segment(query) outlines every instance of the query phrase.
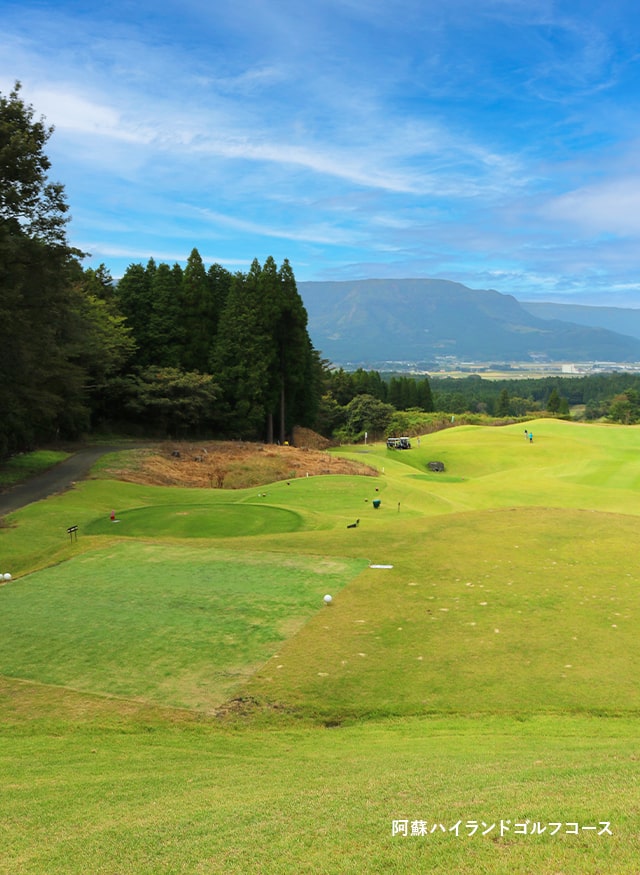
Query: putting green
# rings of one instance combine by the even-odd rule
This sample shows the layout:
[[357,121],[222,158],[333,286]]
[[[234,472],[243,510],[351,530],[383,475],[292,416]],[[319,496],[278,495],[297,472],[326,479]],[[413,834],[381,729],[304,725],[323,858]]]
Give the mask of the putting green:
[[95,519],[83,529],[86,534],[116,534],[126,537],[150,537],[205,538],[228,537],[292,532],[302,528],[303,520],[298,513],[277,507],[242,504],[204,505],[181,505],[134,508],[118,514],[116,522],[108,518]]

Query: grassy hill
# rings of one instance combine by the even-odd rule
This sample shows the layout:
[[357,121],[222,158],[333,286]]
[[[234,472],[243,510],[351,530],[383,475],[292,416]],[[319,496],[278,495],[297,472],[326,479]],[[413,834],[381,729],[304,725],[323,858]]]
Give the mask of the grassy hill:
[[[0,873],[428,872],[637,873],[640,770],[638,766],[640,562],[635,549],[640,503],[637,428],[540,421],[529,424],[535,440],[524,441],[521,426],[455,428],[421,438],[421,447],[399,453],[380,445],[339,450],[340,454],[378,468],[379,477],[339,475],[298,478],[244,490],[166,488],[96,479],[10,516],[0,531],[2,567],[15,575],[0,592]],[[444,473],[427,471],[430,460],[445,461]],[[65,534],[71,522],[80,525],[77,543]]]

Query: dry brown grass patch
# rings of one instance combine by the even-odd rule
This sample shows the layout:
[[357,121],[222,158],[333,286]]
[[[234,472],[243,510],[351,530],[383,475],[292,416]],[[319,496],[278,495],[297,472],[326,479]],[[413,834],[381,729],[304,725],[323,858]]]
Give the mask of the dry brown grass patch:
[[186,442],[171,442],[158,447],[131,451],[124,462],[121,454],[117,465],[103,470],[104,476],[144,485],[178,486],[200,488],[222,488],[233,489],[253,487],[278,481],[316,475],[339,474],[377,476],[377,471],[366,465],[339,458],[321,450],[284,446],[229,441],[200,443]]

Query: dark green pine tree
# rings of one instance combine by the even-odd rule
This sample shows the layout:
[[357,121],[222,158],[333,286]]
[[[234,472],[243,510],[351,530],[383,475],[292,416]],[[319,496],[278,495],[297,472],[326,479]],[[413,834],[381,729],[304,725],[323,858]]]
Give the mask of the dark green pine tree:
[[131,329],[138,351],[136,357],[136,364],[144,367],[154,364],[154,355],[155,349],[154,342],[151,332],[151,317],[153,309],[153,295],[151,277],[156,271],[155,262],[151,259],[146,270],[141,264],[130,264],[118,283],[116,292],[117,302],[121,313],[126,317],[127,323]]
[[183,344],[181,366],[188,371],[207,372],[209,365],[215,333],[215,322],[213,300],[204,265],[198,250],[194,248],[189,256],[182,280],[181,301]]
[[171,270],[174,277],[174,281],[177,288],[181,288],[181,285],[183,280],[184,272],[180,264],[176,262],[173,266]]
[[165,263],[160,263],[154,272],[151,285],[152,297],[152,306],[149,324],[150,356],[152,364],[161,367],[178,367],[181,360],[184,340],[181,318],[181,302],[182,270],[179,275]]
[[101,299],[109,303],[113,303],[115,298],[115,288],[112,276],[104,264],[100,264],[97,269],[88,268],[84,270],[83,284],[86,293]]
[[221,390],[221,397],[218,405],[219,427],[222,432],[233,438],[264,439],[267,416],[273,354],[273,347],[265,321],[262,268],[255,258],[247,275],[240,273],[234,276],[224,309],[221,315],[217,335],[217,340],[211,356],[211,368],[215,379]]
[[301,297],[298,292],[294,274],[289,262],[286,258],[277,274],[279,282],[277,302],[273,310],[275,314],[273,337],[275,345],[274,366],[275,384],[278,389],[278,436],[282,443],[295,425],[312,426],[316,416],[321,394],[321,380],[318,363],[307,329],[308,316]]
[[211,299],[211,324],[214,337],[217,334],[220,318],[225,306],[231,287],[233,279],[233,275],[219,264],[214,263],[207,272],[207,278],[209,286],[209,291]]
[[340,367],[329,372],[327,379],[327,390],[332,394],[339,406],[345,406],[356,395],[353,384],[352,375]]
[[[267,443],[273,443],[278,413],[282,400],[282,384],[278,333],[279,329],[279,322],[283,304],[283,296],[281,292],[281,284],[277,265],[273,257],[269,256],[266,260],[261,272],[260,285],[261,306],[263,317],[263,325],[267,341],[269,345],[268,368],[268,379],[265,388],[265,400],[267,417],[266,422],[266,439]],[[283,436],[280,442],[285,442]]]
[[429,379],[425,377],[423,380],[419,381],[417,389],[418,389],[418,406],[425,412],[434,412],[434,403]]
[[402,386],[399,378],[394,376],[389,380],[388,399],[389,403],[397,410],[402,410]]
[[496,409],[496,416],[508,416],[510,412],[510,396],[507,388],[503,388],[497,400]]
[[556,387],[553,387],[549,395],[547,402],[546,408],[549,413],[557,414],[560,410],[561,402],[561,397]]
[[283,443],[295,425],[313,425],[320,400],[323,376],[322,366],[307,334],[307,314],[297,290],[294,275],[287,259],[279,270],[273,257],[268,257],[263,267],[255,259],[247,276],[238,275],[234,278],[220,319],[215,347],[211,359],[214,374],[223,391],[223,397],[220,407],[223,430],[236,437],[259,437],[271,442],[276,434]]

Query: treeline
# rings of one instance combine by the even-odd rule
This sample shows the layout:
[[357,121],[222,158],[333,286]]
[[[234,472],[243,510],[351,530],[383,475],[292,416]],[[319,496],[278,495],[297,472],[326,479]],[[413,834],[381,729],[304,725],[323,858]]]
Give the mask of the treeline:
[[640,374],[612,373],[574,377],[554,377],[531,379],[488,380],[474,374],[466,378],[416,377],[362,370],[349,372],[339,369],[324,373],[324,392],[319,405],[317,429],[322,433],[344,441],[354,441],[386,435],[415,434],[455,423],[455,416],[471,415],[478,422],[493,418],[502,420],[540,415],[566,416],[577,415],[586,420],[603,419],[625,423],[640,423]]
[[604,417],[620,422],[640,422],[640,411],[637,398],[640,394],[640,374],[620,372],[589,375],[495,380],[484,379],[478,375],[461,378],[430,377],[435,408],[455,414],[467,412],[484,413],[490,416],[521,416],[543,411],[554,414],[566,415],[576,407],[583,407],[585,419],[592,420]]

